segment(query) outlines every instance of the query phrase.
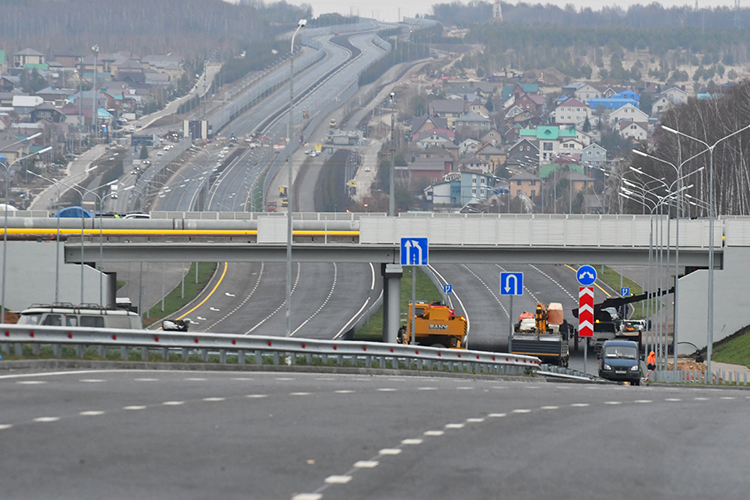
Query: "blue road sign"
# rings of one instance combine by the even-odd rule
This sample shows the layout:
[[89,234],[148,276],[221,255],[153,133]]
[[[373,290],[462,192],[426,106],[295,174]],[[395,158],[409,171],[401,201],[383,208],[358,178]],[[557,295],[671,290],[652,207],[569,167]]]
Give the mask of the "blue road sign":
[[500,291],[501,295],[523,295],[523,272],[517,272],[513,273],[509,272],[502,272],[500,276]]
[[597,278],[597,273],[593,266],[585,265],[578,268],[577,273],[577,279],[580,284],[584,286],[588,286],[593,285]]
[[444,290],[444,293],[449,294],[447,293],[452,293],[452,285],[450,284],[444,284],[443,286]]
[[401,256],[401,265],[414,266],[425,266],[429,264],[428,251],[428,238],[401,238],[401,244],[400,248]]
[[630,288],[628,287],[621,287],[621,297],[626,297],[630,296]]

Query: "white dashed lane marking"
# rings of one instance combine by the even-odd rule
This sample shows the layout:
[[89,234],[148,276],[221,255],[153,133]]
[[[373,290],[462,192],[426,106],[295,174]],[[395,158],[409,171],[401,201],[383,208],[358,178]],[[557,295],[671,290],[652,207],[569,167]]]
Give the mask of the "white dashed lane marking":
[[679,398],[678,398],[665,398],[665,401],[668,402],[679,402],[683,400]]
[[44,381],[31,380],[29,381],[18,381],[17,384],[26,385],[38,385],[45,384],[48,382]]
[[325,479],[325,483],[330,484],[345,484],[351,481],[352,477],[347,475],[332,475],[334,476],[330,476]]
[[365,461],[359,461],[354,464],[355,469],[356,468],[373,468],[379,465],[379,461],[367,460]]
[[335,390],[334,392],[338,394],[348,394],[355,393],[355,391],[353,390]]
[[426,391],[437,390],[437,388],[435,387],[419,387],[418,390]]
[[490,418],[501,418],[506,416],[506,413],[491,413],[487,415]]
[[144,382],[149,382],[158,381],[158,379],[154,378],[136,378],[135,381]]
[[182,401],[168,401],[161,403],[165,406],[177,406],[182,405],[185,403]]
[[146,408],[146,406],[127,406],[123,408],[123,410],[134,411],[142,410]]
[[720,398],[723,400],[732,400],[736,399],[735,397],[731,397],[725,396]]
[[[695,397],[694,400],[699,401],[707,401],[708,399],[709,398],[701,397]],[[749,399],[750,397],[750,396],[748,397]]]
[[81,379],[80,382],[85,383],[98,383],[105,382],[105,380],[103,379]]
[[58,417],[39,417],[32,420],[35,422],[45,422],[43,423],[50,422],[55,422],[60,420],[60,418]]
[[424,434],[426,436],[440,436],[444,434],[444,431],[440,430],[432,430],[428,431],[425,431]]
[[485,419],[483,418],[469,418],[465,421],[468,423],[480,423],[485,421]]
[[319,500],[322,498],[322,494],[310,493],[306,493],[302,494],[293,495],[292,500]]
[[422,443],[424,439],[416,438],[408,438],[410,439],[405,439],[400,442],[404,445],[417,445]]
[[462,423],[450,423],[445,425],[445,428],[450,429],[460,429],[464,427],[464,424]]
[[210,402],[216,402],[225,401],[225,398],[221,397],[210,397],[206,398],[203,398],[203,401]]
[[256,399],[265,398],[268,396],[264,394],[250,394],[245,396],[247,398]]
[[587,403],[575,403],[570,405],[572,407],[586,407],[591,406]]
[[397,448],[384,448],[386,449],[381,449],[379,452],[380,455],[396,455],[400,454],[402,450]]
[[208,379],[204,378],[187,378],[184,380],[189,381],[205,381]]
[[83,411],[79,413],[79,415],[84,416],[99,416],[104,414],[104,411]]
[[10,424],[0,424],[0,430],[6,430],[11,428],[13,426]]
[[289,394],[292,396],[304,396],[309,395],[312,393],[306,392],[293,392]]
[[543,406],[539,409],[546,410],[554,410],[559,409],[559,406]]
[[647,404],[652,402],[652,400],[635,400],[634,403],[643,404]]
[[390,388],[380,388],[376,390],[380,392],[394,392],[398,389]]
[[621,402],[617,401],[607,401],[603,403],[606,405],[618,405],[622,404]]
[[529,413],[532,411],[529,409],[516,409],[511,412],[521,414]]

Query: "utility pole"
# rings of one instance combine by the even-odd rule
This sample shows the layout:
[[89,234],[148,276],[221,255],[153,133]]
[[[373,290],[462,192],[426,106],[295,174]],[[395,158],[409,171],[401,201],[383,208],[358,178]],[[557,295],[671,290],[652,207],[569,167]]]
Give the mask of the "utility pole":
[[99,48],[98,43],[91,47],[95,57],[93,77],[93,88],[92,119],[93,137],[96,139],[97,135],[98,103],[97,102],[97,72],[98,58]]
[[390,156],[389,203],[389,217],[395,217],[395,170],[394,166],[395,144],[395,136],[394,132],[395,128],[395,122],[394,103],[395,93],[391,92],[389,97],[391,104],[391,133]]

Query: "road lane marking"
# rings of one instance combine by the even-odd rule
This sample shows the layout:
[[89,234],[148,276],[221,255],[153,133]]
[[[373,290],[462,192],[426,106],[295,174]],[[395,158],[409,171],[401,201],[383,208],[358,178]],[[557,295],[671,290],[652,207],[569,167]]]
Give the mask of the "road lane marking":
[[[701,397],[695,397],[694,400],[701,401],[707,401],[708,399],[709,398]],[[750,398],[750,396],[747,397]]]
[[433,390],[437,390],[437,388],[435,387],[419,387],[418,390],[428,391]]
[[265,394],[250,394],[245,396],[247,397],[245,398],[265,398],[268,396]]
[[122,410],[126,410],[133,411],[142,410],[146,408],[146,406],[127,406],[122,408],[124,409]]
[[345,484],[351,481],[352,477],[351,476],[343,475],[334,475],[330,476],[325,479],[325,483],[330,484]]
[[335,390],[334,392],[338,394],[349,394],[354,393],[357,391],[351,390]]
[[79,415],[84,416],[99,416],[104,414],[106,412],[102,411],[83,411],[79,413]]
[[472,390],[475,388],[471,387],[456,387],[456,390]]
[[371,460],[367,460],[365,461],[359,461],[354,464],[355,469],[356,468],[373,468],[378,466],[380,462]]
[[606,405],[619,405],[622,403],[619,401],[607,401],[603,403]]
[[60,420],[60,417],[39,417],[32,420],[35,422],[45,422],[43,423],[50,422],[55,422]]
[[292,396],[304,396],[309,395],[312,393],[308,392],[293,392],[289,394]]
[[425,430],[424,435],[429,436],[440,436],[444,435],[444,431],[440,430],[429,430],[431,431],[426,431]]
[[668,402],[679,402],[683,400],[679,398],[678,398],[665,398],[665,401]]
[[725,400],[733,400],[737,398],[733,397],[723,396],[725,397],[721,397],[720,399]]
[[401,443],[405,445],[417,445],[423,443],[423,439],[417,438],[410,438],[406,439],[403,439]]
[[384,448],[386,449],[381,449],[379,452],[380,455],[396,455],[400,454],[402,450],[397,448]]
[[489,419],[490,418],[501,418],[506,416],[508,414],[504,413],[492,413],[488,414]]
[[78,381],[84,383],[98,383],[105,382],[105,380],[103,379],[82,379]]
[[38,385],[45,384],[48,382],[44,381],[30,380],[32,381],[18,381],[17,384],[26,385]]
[[160,379],[152,378],[137,378],[133,380],[135,381],[146,382],[158,381]]
[[163,402],[162,405],[169,406],[177,406],[182,405],[185,403],[182,401],[165,401],[167,402]]
[[11,428],[12,426],[12,424],[0,424],[0,430],[6,430]]
[[203,398],[203,401],[210,402],[218,402],[225,401],[225,398],[219,397],[206,397],[208,398]]
[[312,493],[305,493],[301,494],[297,494],[292,497],[292,500],[319,500],[322,498],[322,494]]
[[251,378],[246,378],[234,377],[236,378],[231,378],[231,380],[236,381],[253,381],[253,379]]
[[552,410],[559,409],[559,406],[543,406],[539,409],[546,410]]
[[652,400],[635,400],[634,403],[643,404],[647,404],[652,402]]
[[205,381],[208,379],[204,378],[187,378],[184,380],[189,381]]
[[296,380],[294,378],[284,377],[278,377],[274,380],[281,381],[292,381]]
[[485,418],[469,418],[465,421],[468,423],[480,423],[485,421]]
[[532,411],[529,409],[515,409],[511,412],[513,413],[524,414],[529,413]]
[[219,279],[214,287],[206,297],[199,303],[194,307],[180,316],[175,319],[178,320],[185,318],[186,316],[194,311],[204,304],[215,292],[222,282],[227,272],[228,266],[228,262],[225,262],[223,271]]
[[445,425],[445,428],[450,429],[460,429],[464,427],[466,425],[462,423],[450,423]]
[[390,388],[380,388],[376,390],[380,392],[394,392],[398,389]]
[[587,403],[575,403],[570,405],[572,407],[586,407],[591,406]]

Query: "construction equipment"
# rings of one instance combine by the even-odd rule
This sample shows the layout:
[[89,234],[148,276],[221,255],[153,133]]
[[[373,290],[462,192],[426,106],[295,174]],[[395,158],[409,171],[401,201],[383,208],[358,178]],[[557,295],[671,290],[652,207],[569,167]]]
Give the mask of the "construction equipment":
[[538,303],[534,314],[526,312],[521,314],[512,334],[509,340],[509,349],[511,353],[536,356],[544,361],[567,367],[569,362],[569,350],[568,341],[572,330],[564,317],[561,303],[550,303],[548,308],[543,303]]
[[401,326],[398,335],[398,342],[404,344],[410,344],[412,339],[412,319],[414,320],[415,332],[415,343],[419,345],[437,347],[443,347],[459,349],[464,349],[463,344],[467,332],[468,322],[464,316],[456,316],[454,310],[438,302],[429,303],[417,302],[415,307],[416,317],[412,314],[412,304],[409,304],[409,311],[407,324]]

